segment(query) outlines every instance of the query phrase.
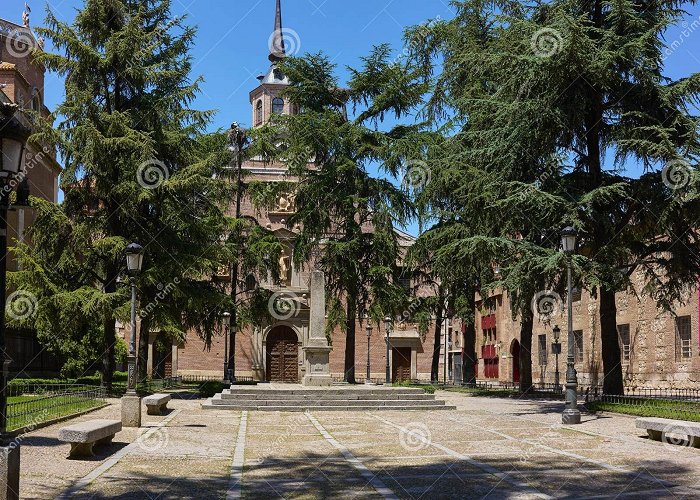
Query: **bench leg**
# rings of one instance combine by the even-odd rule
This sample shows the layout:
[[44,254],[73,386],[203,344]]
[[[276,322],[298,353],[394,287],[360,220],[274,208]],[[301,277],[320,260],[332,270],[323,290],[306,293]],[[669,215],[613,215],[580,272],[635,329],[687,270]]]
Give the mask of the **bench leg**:
[[94,445],[107,446],[111,446],[114,435],[112,435],[97,441]]
[[156,405],[147,405],[147,414],[150,415],[160,415],[160,406]]
[[662,432],[660,431],[648,429],[647,430],[648,435],[651,440],[660,441],[662,441]]
[[691,446],[696,448],[700,448],[700,436],[689,436],[690,444]]
[[94,457],[93,448],[93,443],[71,443],[71,448],[69,458],[90,457]]
[[160,410],[161,414],[162,414],[168,410],[167,404],[168,404],[167,402],[162,405],[161,404]]

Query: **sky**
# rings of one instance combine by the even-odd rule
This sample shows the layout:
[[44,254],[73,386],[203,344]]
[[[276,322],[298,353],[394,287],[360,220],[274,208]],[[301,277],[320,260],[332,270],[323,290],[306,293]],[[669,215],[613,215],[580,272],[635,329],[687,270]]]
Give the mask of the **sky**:
[[[192,53],[194,61],[193,77],[203,75],[202,93],[194,104],[197,109],[215,110],[216,114],[210,126],[211,131],[228,128],[234,120],[249,127],[252,117],[248,94],[257,86],[256,76],[268,69],[268,43],[274,24],[275,0],[172,0],[173,15],[187,15],[187,23],[198,27],[198,34]],[[402,35],[405,28],[432,19],[450,19],[455,11],[448,0],[282,0],[283,21],[288,51],[295,55],[323,51],[337,64],[342,85],[347,74],[346,66],[359,66],[361,57],[367,55],[375,44],[390,43],[397,55],[403,50]],[[673,79],[700,71],[700,6],[688,6],[686,20],[666,34],[668,53],[665,63],[666,74]],[[62,21],[70,22],[74,17],[76,9],[83,4],[83,0],[27,0],[31,8],[31,26],[42,26],[47,5]],[[53,110],[63,97],[63,81],[54,74],[46,74],[45,103]],[[20,24],[25,0],[0,0],[0,17]],[[416,235],[415,225],[406,229]],[[53,49],[49,40],[47,50]]]

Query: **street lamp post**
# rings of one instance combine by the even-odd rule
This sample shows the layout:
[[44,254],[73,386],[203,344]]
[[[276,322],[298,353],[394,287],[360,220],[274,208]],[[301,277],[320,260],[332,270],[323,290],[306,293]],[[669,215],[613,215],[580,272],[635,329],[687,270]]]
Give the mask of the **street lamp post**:
[[10,443],[10,437],[7,433],[7,389],[10,360],[6,352],[6,337],[5,314],[6,290],[7,218],[10,208],[9,197],[13,187],[12,181],[21,180],[17,194],[17,205],[28,204],[28,186],[25,176],[22,181],[22,166],[25,153],[26,143],[31,131],[20,122],[15,113],[18,109],[17,104],[0,103],[0,247],[0,409],[0,451],[4,456],[0,481],[3,485],[4,491],[0,491],[0,497],[10,499],[19,499],[20,451],[19,442]]
[[385,384],[391,384],[390,361],[390,337],[392,326],[392,321],[391,317],[387,316],[384,321],[385,325],[386,337],[385,336],[386,346],[386,363]]
[[130,340],[127,360],[128,364],[127,392],[122,399],[122,425],[129,427],[140,427],[141,421],[141,417],[140,398],[137,393],[136,388],[137,384],[136,349],[136,278],[141,271],[144,257],[144,250],[142,246],[137,243],[132,243],[127,246],[125,251],[126,257],[127,271],[130,277],[131,297]]
[[558,358],[561,351],[561,347],[560,338],[561,330],[558,325],[554,327],[553,332],[554,341],[552,345],[552,351],[555,356],[555,391],[558,393],[560,389],[560,382],[559,363]]
[[373,328],[371,324],[370,320],[368,317],[366,326],[367,340],[367,360],[366,375],[366,379],[365,384],[371,384],[371,378],[370,380],[371,375],[370,356],[370,342]]
[[579,424],[581,420],[580,412],[577,407],[577,373],[575,368],[574,349],[572,294],[572,256],[576,248],[576,239],[577,235],[576,231],[573,227],[569,226],[562,230],[562,249],[567,258],[567,299],[568,333],[566,384],[566,407],[563,413],[562,420],[563,424]]
[[223,317],[224,335],[224,350],[225,348],[223,365],[224,367],[223,377],[224,382],[229,381],[228,375],[228,339],[230,323],[231,315],[228,311],[225,311],[222,316]]
[[[243,152],[248,141],[247,131],[236,122],[233,122],[228,134],[229,142],[228,149],[233,154],[236,170],[236,197],[235,216],[238,221],[241,217],[242,181]],[[228,356],[228,378],[231,383],[235,382],[235,339],[237,331],[237,307],[238,271],[239,263],[237,261],[231,264],[231,289],[232,307],[231,311]],[[236,234],[237,256],[241,253],[240,233]]]

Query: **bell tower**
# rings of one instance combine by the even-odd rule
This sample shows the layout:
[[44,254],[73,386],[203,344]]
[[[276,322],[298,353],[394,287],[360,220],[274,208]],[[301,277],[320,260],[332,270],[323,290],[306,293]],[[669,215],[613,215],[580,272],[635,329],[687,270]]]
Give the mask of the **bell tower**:
[[285,46],[284,31],[282,23],[281,0],[276,0],[276,7],[274,28],[268,42],[270,52],[268,58],[271,64],[267,72],[258,76],[260,85],[250,93],[250,100],[252,107],[252,123],[254,128],[260,127],[268,122],[273,114],[288,114],[294,112],[291,104],[279,95],[285,87],[289,85],[289,81],[277,65],[287,56]]

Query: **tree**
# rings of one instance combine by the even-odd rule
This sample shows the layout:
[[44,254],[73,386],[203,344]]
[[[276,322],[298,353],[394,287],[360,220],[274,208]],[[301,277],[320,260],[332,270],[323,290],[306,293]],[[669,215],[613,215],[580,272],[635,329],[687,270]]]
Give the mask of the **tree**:
[[[189,49],[196,32],[180,18],[170,16],[169,0],[88,0],[69,26],[48,12],[46,29],[39,30],[64,54],[38,53],[39,61],[66,78],[66,97],[55,113],[62,119],[56,131],[48,125],[36,138],[57,143],[65,162],[62,184],[66,198],[59,208],[40,203],[37,221],[29,233],[36,247],[18,249],[24,271],[15,276],[17,285],[35,293],[39,299],[39,313],[35,322],[41,338],[74,338],[82,332],[101,332],[93,338],[103,356],[101,371],[105,385],[111,389],[114,358],[116,320],[128,319],[129,297],[123,263],[123,250],[130,241],[140,241],[146,249],[144,267],[138,282],[142,321],[142,339],[154,328],[180,340],[190,327],[209,339],[221,317],[211,313],[229,300],[211,276],[229,256],[221,237],[229,227],[221,201],[230,190],[224,182],[211,177],[215,171],[198,139],[211,114],[187,108],[197,94],[200,80],[189,81],[191,66]],[[78,332],[69,330],[76,324]]]
[[[696,256],[688,255],[698,235],[693,223],[698,200],[692,193],[674,197],[668,181],[673,167],[686,179],[686,187],[697,173],[698,121],[691,109],[698,101],[698,74],[674,81],[663,75],[664,31],[682,18],[677,3],[642,3],[626,0],[612,4],[599,1],[556,1],[531,5],[520,2],[487,3],[476,0],[457,3],[458,13],[454,20],[435,24],[414,53],[428,74],[435,69],[435,56],[442,58],[429,111],[436,119],[449,115],[463,125],[468,139],[467,163],[495,176],[506,186],[521,185],[521,199],[506,196],[495,206],[496,214],[521,214],[517,223],[506,228],[512,238],[525,242],[547,261],[546,251],[557,249],[556,213],[560,214],[558,227],[570,222],[579,229],[585,262],[578,258],[577,268],[586,287],[599,297],[605,393],[622,394],[623,387],[616,319],[615,293],[631,289],[630,274],[640,268],[659,305],[667,308],[696,282],[700,270]],[[547,283],[554,259],[547,265],[522,265],[514,287],[535,270]],[[621,175],[632,159],[649,172],[639,179]],[[546,167],[553,157],[560,160],[553,170]],[[527,203],[526,212],[512,209]],[[613,156],[613,162],[605,163],[606,156]],[[520,257],[533,258],[532,252]]]
[[338,325],[346,334],[345,381],[355,382],[355,327],[357,318],[367,316],[379,323],[385,314],[394,314],[405,300],[405,293],[392,278],[398,274],[397,266],[402,257],[394,227],[403,225],[413,214],[413,207],[405,192],[388,180],[371,176],[369,169],[372,164],[389,175],[398,175],[406,157],[396,144],[417,133],[416,129],[399,125],[385,131],[378,128],[387,113],[392,113],[399,118],[410,112],[421,100],[425,86],[413,78],[410,69],[398,62],[390,62],[390,48],[380,45],[364,60],[362,69],[350,69],[351,77],[347,88],[341,88],[334,74],[335,66],[322,54],[286,59],[279,68],[289,77],[291,83],[284,95],[301,111],[297,114],[276,116],[268,127],[262,129],[256,138],[259,148],[286,161],[294,182],[296,213],[288,218],[289,228],[299,225],[294,246],[294,262],[298,267],[306,263],[321,248],[320,268],[325,271],[330,299],[328,303],[328,335]]

